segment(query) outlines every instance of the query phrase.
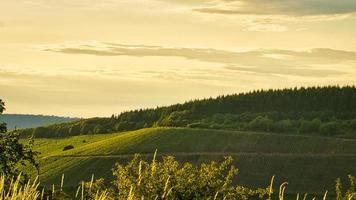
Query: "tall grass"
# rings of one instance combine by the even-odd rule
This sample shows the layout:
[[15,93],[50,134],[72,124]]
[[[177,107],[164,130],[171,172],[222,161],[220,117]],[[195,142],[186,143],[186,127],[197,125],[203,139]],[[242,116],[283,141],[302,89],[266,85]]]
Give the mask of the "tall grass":
[[[39,183],[36,178],[33,182],[30,181],[23,185],[20,184],[21,176],[19,176],[15,179],[11,180],[9,185],[6,184],[6,178],[3,174],[0,177],[0,200],[41,200],[56,199],[60,200],[62,196],[58,195],[63,191],[63,178],[60,184],[61,187],[58,191],[58,193],[52,190],[52,196],[50,197],[44,195],[44,190],[39,190]],[[80,200],[111,200],[118,199],[120,198],[115,198],[116,194],[111,193],[107,190],[101,191],[98,190],[93,193],[94,178],[93,176],[90,182],[82,182],[78,188],[76,195],[71,199]],[[268,194],[266,200],[285,200],[285,190],[288,183],[286,182],[282,183],[279,187],[278,195],[273,199],[273,187],[274,177],[272,177],[271,182],[268,188]],[[167,178],[165,186],[164,191],[162,196],[155,198],[158,199],[163,199],[161,200],[170,199],[169,194],[172,188],[168,187],[169,178]],[[132,186],[127,196],[121,200],[141,200],[146,198],[143,196],[140,198],[135,197],[134,190],[134,186]],[[352,200],[356,199],[356,193],[347,193],[342,200]],[[221,199],[225,199],[225,197],[218,197],[219,191],[217,191],[213,198],[208,198],[216,200]],[[304,194],[303,200],[312,199],[316,199],[316,197],[312,197],[308,198],[308,194]],[[327,199],[327,190],[322,199],[325,200]],[[300,195],[298,193],[295,199],[298,200],[300,199]],[[88,195],[89,193],[94,195]]]
[[[51,199],[54,200],[58,200],[62,199],[61,194],[63,191],[63,185],[64,175],[61,181],[60,189],[57,193],[54,189],[56,187],[53,185],[52,189],[51,194],[46,194],[44,189],[41,190],[39,186],[40,184],[37,177],[34,181],[29,181],[25,184],[21,184],[21,174],[15,179],[11,179],[9,182],[5,175],[0,175],[0,200],[47,200]],[[96,191],[92,198],[85,198],[85,194],[91,191],[91,187],[87,192],[83,181],[82,189],[80,188],[82,194],[80,197],[76,197],[73,199],[82,200],[90,199],[93,200],[109,200],[109,194],[106,190],[102,192]]]
[[[169,175],[163,173],[162,168],[167,167],[164,162],[164,158],[162,162],[156,159],[156,152],[150,164],[142,160],[133,159],[131,163],[119,167],[116,172],[125,173],[125,176],[119,176],[123,179],[118,179],[121,183],[116,183],[116,187],[123,182],[127,183],[127,191],[125,192],[125,187],[121,187],[119,191],[111,187],[107,188],[104,184],[103,179],[94,180],[94,174],[89,182],[82,181],[77,188],[76,193],[73,197],[68,197],[64,192],[64,175],[63,175],[57,188],[53,185],[51,191],[47,192],[39,187],[40,184],[37,178],[24,184],[22,183],[21,174],[17,177],[10,180],[4,175],[0,175],[0,200],[59,200],[64,199],[87,200],[142,200],[146,199],[165,200],[180,200],[178,192],[180,191],[184,192],[185,189],[189,189],[193,192],[200,193],[206,189],[204,185],[195,188],[190,186],[177,191],[177,187],[184,187],[184,184],[177,182],[177,174],[172,173]],[[214,187],[208,186],[208,195],[194,199],[225,200],[232,200],[236,199],[241,200],[255,199],[278,200],[286,200],[286,194],[287,182],[282,183],[277,190],[274,190],[274,176],[273,176],[268,187],[265,189],[252,190],[241,186],[230,185],[231,181],[225,181],[222,187]],[[306,194],[298,194],[294,197],[287,197],[290,199],[317,200],[318,198],[324,200],[335,198],[337,200],[356,200],[356,182],[354,177],[349,176],[349,189],[342,189],[341,179],[337,179],[335,187],[336,197],[328,196],[327,190],[322,197],[318,197]],[[203,176],[206,174],[197,173],[192,166],[188,166],[191,171],[182,171],[196,176]],[[205,168],[214,171],[219,169],[221,170],[224,165],[211,164],[210,168]],[[230,171],[229,175],[221,177],[226,180],[232,177],[233,173]],[[207,181],[213,180],[217,177],[212,176]],[[150,190],[150,187],[157,187],[157,190]],[[236,192],[235,196],[231,196],[231,192]],[[171,163],[175,160],[165,159]],[[156,179],[164,176],[165,178],[161,180]],[[199,170],[203,173],[208,173],[210,172]],[[133,161],[138,164],[133,166]],[[227,191],[223,190],[231,186]],[[183,169],[176,168],[178,171]],[[172,168],[173,165],[167,166]]]
[[11,179],[9,183],[4,175],[0,175],[0,200],[37,200],[40,196],[41,194],[38,189],[39,185],[38,179],[36,178],[33,182],[29,181],[25,184],[21,184],[21,175],[20,175],[15,179]]

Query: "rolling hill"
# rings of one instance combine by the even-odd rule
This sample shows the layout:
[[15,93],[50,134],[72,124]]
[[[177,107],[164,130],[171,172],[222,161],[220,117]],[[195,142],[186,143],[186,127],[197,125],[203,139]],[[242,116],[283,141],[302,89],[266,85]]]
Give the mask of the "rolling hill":
[[[199,129],[181,128],[147,128],[142,130],[108,134],[75,136],[61,139],[45,138],[36,138],[35,143],[35,149],[41,152],[40,159],[41,168],[40,173],[41,182],[48,185],[60,182],[60,178],[63,172],[67,178],[65,182],[67,186],[75,186],[80,180],[88,180],[94,174],[98,177],[104,177],[107,181],[111,180],[111,169],[116,162],[124,162],[130,159],[134,153],[141,153],[150,160],[154,151],[158,148],[159,158],[163,155],[175,155],[178,160],[196,163],[212,160],[220,160],[226,155],[234,156],[235,164],[239,169],[237,182],[250,187],[263,187],[267,185],[272,175],[276,175],[278,182],[289,181],[288,192],[324,192],[327,188],[330,192],[334,187],[334,180],[338,177],[345,177],[349,174],[356,174],[356,140],[325,137],[266,133]],[[70,145],[74,146],[72,150],[63,151],[64,147]]]
[[[331,86],[327,87],[297,88],[278,90],[261,90],[252,92],[193,101],[165,107],[129,111],[107,118],[93,118],[64,123],[19,130],[23,136],[35,135],[35,150],[40,151],[40,178],[42,183],[46,185],[58,184],[63,173],[67,177],[65,182],[67,186],[76,186],[80,181],[89,179],[94,174],[108,181],[112,181],[111,170],[115,163],[129,161],[136,152],[141,154],[149,160],[157,148],[160,159],[165,155],[172,155],[181,161],[187,161],[198,164],[204,161],[217,161],[228,155],[232,156],[236,165],[239,169],[239,175],[235,181],[249,187],[264,187],[268,185],[271,177],[276,174],[277,184],[285,181],[289,182],[287,193],[322,193],[326,190],[333,191],[336,177],[346,178],[348,174],[356,175],[356,87],[346,87]],[[75,147],[64,152],[64,147]]]

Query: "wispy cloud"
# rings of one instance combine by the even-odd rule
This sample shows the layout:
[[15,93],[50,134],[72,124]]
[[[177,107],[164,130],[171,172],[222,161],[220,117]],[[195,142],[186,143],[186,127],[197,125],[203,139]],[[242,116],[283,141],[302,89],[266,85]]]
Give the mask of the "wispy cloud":
[[350,0],[335,1],[335,0],[269,0],[219,0],[217,1],[212,1],[211,6],[204,7],[195,9],[195,11],[207,13],[217,14],[240,15],[277,15],[300,16],[330,15],[347,14],[356,13],[356,1]]
[[326,77],[332,75],[340,75],[345,74],[344,72],[336,70],[332,70],[324,69],[324,70],[305,68],[301,68],[297,67],[293,68],[288,68],[280,67],[278,66],[273,68],[269,68],[249,67],[236,67],[232,66],[230,67],[226,67],[226,69],[241,71],[251,72],[262,73],[270,74],[273,71],[279,74],[286,75],[292,75],[310,77]]
[[247,24],[247,26],[246,30],[250,31],[267,32],[283,32],[288,30],[288,27],[278,22],[273,21],[275,20],[264,18],[266,19],[255,19],[247,21],[246,26]]
[[13,112],[21,110],[26,113],[51,114],[76,116],[80,115],[89,117],[98,116],[108,116],[113,113],[118,113],[125,110],[166,105],[191,99],[206,96],[217,95],[220,90],[219,87],[202,83],[195,83],[195,87],[191,87],[192,82],[186,81],[180,81],[172,80],[172,77],[176,78],[177,74],[165,74],[154,71],[148,75],[165,76],[147,81],[123,79],[112,79],[102,78],[95,76],[89,76],[66,74],[59,74],[50,76],[39,73],[26,70],[19,72],[8,70],[0,70],[0,92],[3,98],[7,103],[7,112]]
[[178,48],[157,46],[137,45],[130,45],[106,43],[100,43],[100,45],[85,45],[61,47],[47,48],[44,51],[76,55],[111,56],[120,56],[143,57],[157,56],[166,57],[179,57],[191,60],[197,60],[203,62],[216,63],[224,66],[228,69],[258,73],[277,74],[285,75],[306,76],[320,77],[340,75],[347,73],[342,66],[352,67],[356,68],[356,52],[323,48],[299,51],[272,49],[260,49],[241,52],[215,49],[193,48]]
[[342,20],[354,16],[356,12],[356,1],[350,0],[344,0],[340,1],[332,0],[204,0],[192,1],[195,3],[185,3],[185,0],[161,0],[164,1],[186,4],[187,8],[195,13],[199,13],[206,18],[215,18],[219,19],[219,16],[223,16],[224,21],[230,21],[229,18],[232,18],[235,23],[244,25],[246,31],[263,32],[282,32],[290,30],[300,30],[299,26],[310,22],[323,21]]

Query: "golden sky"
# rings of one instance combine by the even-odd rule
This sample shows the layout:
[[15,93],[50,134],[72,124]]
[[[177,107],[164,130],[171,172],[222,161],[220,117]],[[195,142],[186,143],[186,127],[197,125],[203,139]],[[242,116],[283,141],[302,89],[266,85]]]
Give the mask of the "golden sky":
[[341,85],[349,85],[356,84],[356,0],[162,0],[0,0],[0,96],[7,104],[7,113],[23,113],[86,117],[97,116],[106,116],[126,110],[167,105],[193,99],[248,91],[253,89],[336,84]]

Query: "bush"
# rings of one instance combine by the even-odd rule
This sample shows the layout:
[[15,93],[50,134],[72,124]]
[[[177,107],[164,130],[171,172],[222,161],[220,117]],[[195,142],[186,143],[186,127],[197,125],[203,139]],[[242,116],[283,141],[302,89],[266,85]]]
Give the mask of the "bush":
[[221,129],[225,128],[224,125],[220,124],[218,124],[214,123],[210,125],[209,128],[212,129]]
[[[137,154],[128,164],[124,165],[117,164],[113,172],[116,178],[113,185],[105,184],[104,179],[100,179],[94,180],[94,174],[89,182],[82,181],[78,186],[76,193],[63,193],[64,175],[59,189],[46,190],[39,186],[38,180],[21,184],[21,176],[19,176],[9,183],[5,183],[9,178],[0,173],[0,200],[10,200],[24,199],[28,200],[49,199],[55,200],[74,199],[99,200],[121,200],[126,199],[130,200],[149,199],[180,199],[184,200],[197,199],[223,199],[228,200],[269,199],[278,199],[283,200],[287,182],[282,183],[279,187],[279,191],[274,189],[274,178],[272,178],[270,185],[266,188],[261,188],[254,190],[242,186],[231,184],[238,170],[231,164],[232,160],[231,157],[227,157],[220,163],[215,162],[203,163],[199,166],[194,166],[189,163],[179,163],[171,156],[164,157],[162,162],[153,159],[152,163],[148,163],[140,158]],[[350,200],[354,200],[356,196],[356,182],[355,177],[348,175],[349,183],[347,188],[343,185],[340,178],[336,179],[335,192],[336,197],[328,196],[326,191],[323,199]]]
[[93,134],[97,134],[104,133],[104,129],[103,129],[102,125],[98,124],[99,125],[96,125],[93,131]]
[[356,119],[352,120],[350,123],[350,127],[352,130],[356,130]]
[[311,121],[303,120],[305,119],[300,119],[300,127],[299,129],[300,133],[312,133],[319,132],[320,127],[321,123],[321,120],[318,118],[316,118]]
[[261,117],[263,116],[259,116],[257,117],[249,123],[249,128],[251,128],[253,130],[266,131],[270,131],[271,128],[273,124],[273,120],[269,119],[267,116]]
[[214,114],[212,118],[213,123],[221,124],[224,123],[225,119],[225,115],[224,115],[220,113],[216,113],[218,114]]
[[155,156],[151,164],[141,159],[140,155],[136,155],[127,165],[116,164],[113,172],[116,179],[114,182],[118,195],[118,199],[140,199],[145,196],[145,199],[180,199],[184,200],[197,199],[227,199],[225,200],[240,199],[245,200],[255,197],[266,197],[269,189],[259,189],[255,190],[232,184],[233,179],[237,173],[237,169],[232,164],[232,157],[227,157],[220,163],[214,162],[204,163],[199,166],[195,166],[189,163],[180,164],[171,156],[164,157],[162,162],[156,161]]
[[291,120],[287,119],[288,120],[281,120],[277,122],[274,123],[272,129],[274,130],[272,131],[281,132],[285,132],[292,131],[293,129],[293,124]]
[[74,146],[72,145],[68,145],[64,147],[63,150],[64,151],[71,150],[69,149],[74,149]]
[[159,125],[164,126],[172,126],[174,127],[187,126],[190,120],[190,115],[191,115],[190,111],[186,110],[182,111],[175,111],[171,113],[170,114],[170,115],[162,119],[159,123]]
[[330,136],[336,135],[341,133],[341,127],[339,123],[337,122],[326,122],[328,123],[324,123],[321,125],[319,130],[321,134],[325,135]]

